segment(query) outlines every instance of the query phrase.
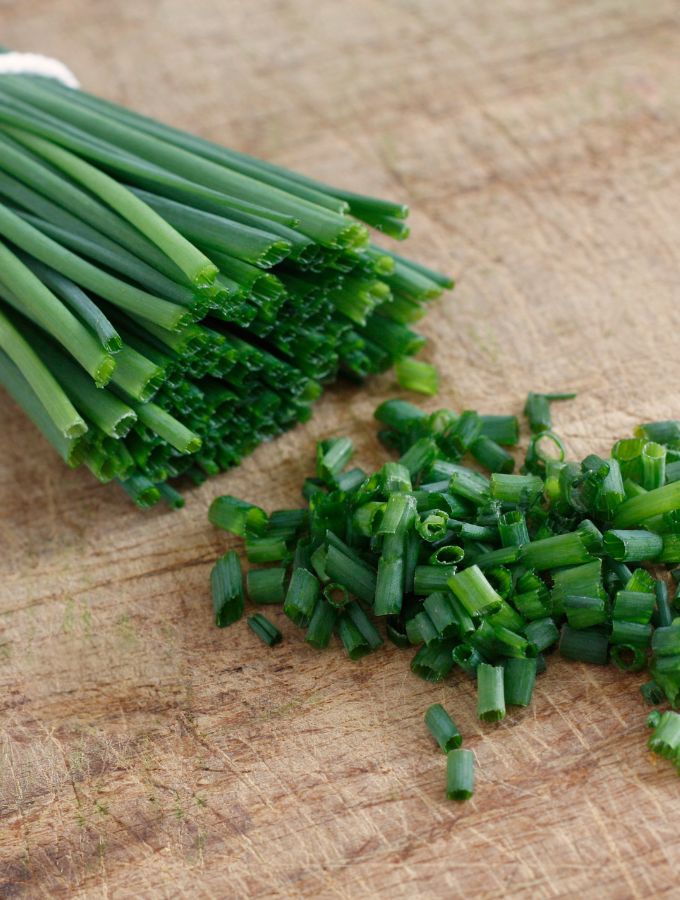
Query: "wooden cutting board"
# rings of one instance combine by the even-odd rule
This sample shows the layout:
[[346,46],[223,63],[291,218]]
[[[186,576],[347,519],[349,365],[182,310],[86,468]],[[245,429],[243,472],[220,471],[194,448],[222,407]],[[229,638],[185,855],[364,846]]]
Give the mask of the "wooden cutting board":
[[[314,421],[258,451],[237,470],[193,491],[183,512],[137,512],[115,488],[98,486],[86,472],[68,472],[5,396],[0,397],[0,583],[1,613],[0,896],[434,898],[679,896],[680,782],[671,765],[648,754],[639,677],[552,660],[529,711],[514,712],[496,728],[476,721],[473,686],[465,677],[434,687],[409,674],[407,653],[390,647],[354,665],[336,648],[317,654],[275,613],[287,636],[284,644],[268,652],[242,624],[222,632],[212,626],[207,578],[213,560],[232,543],[207,524],[210,499],[227,491],[268,507],[295,506],[302,477],[312,469],[315,439],[348,432],[357,442],[361,464],[374,467],[382,458],[371,417],[376,403],[396,392],[389,373],[361,389],[336,388],[320,403]],[[166,1],[0,0],[2,42],[15,48],[48,52],[68,61],[88,89],[256,154],[350,188],[403,199],[413,207],[410,254],[456,274],[460,286],[423,323],[444,382],[440,396],[426,405],[519,413],[527,390],[578,390],[578,400],[556,410],[557,426],[575,456],[605,450],[640,420],[680,416],[680,222],[680,24],[678,2],[630,3],[613,0],[352,0]],[[472,802],[458,806],[444,800],[444,761],[422,727],[423,711],[436,700],[452,711],[478,761],[478,789]]]

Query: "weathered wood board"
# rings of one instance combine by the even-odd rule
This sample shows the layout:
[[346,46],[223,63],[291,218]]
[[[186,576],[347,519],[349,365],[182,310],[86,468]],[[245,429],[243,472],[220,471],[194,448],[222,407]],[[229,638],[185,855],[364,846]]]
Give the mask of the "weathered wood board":
[[[267,653],[243,625],[219,632],[211,624],[207,580],[211,563],[230,543],[206,523],[207,504],[217,493],[232,492],[268,506],[294,505],[320,435],[350,433],[367,467],[381,459],[371,420],[373,407],[396,389],[390,374],[360,390],[339,387],[324,398],[312,423],[259,450],[240,469],[195,490],[181,513],[138,512],[112,487],[97,486],[85,472],[68,472],[3,394],[0,433],[0,896],[176,897],[655,897],[680,894],[680,783],[671,765],[648,755],[639,677],[552,661],[530,710],[512,713],[499,727],[479,727],[471,684],[463,679],[434,688],[409,674],[405,653],[391,648],[353,665],[336,649],[319,655],[288,627],[285,644]],[[69,62],[87,88],[185,127],[350,188],[406,199],[414,209],[410,253],[456,274],[460,286],[423,324],[444,380],[436,405],[519,412],[527,389],[576,389],[580,399],[557,410],[558,424],[574,455],[600,451],[643,419],[680,416],[680,220],[680,8],[675,0],[636,3],[625,0],[353,0],[165,1],[0,0],[0,36],[6,45],[54,54]],[[444,762],[422,727],[422,713],[432,701],[446,702],[478,757],[478,793],[466,806],[450,804],[443,797]]]

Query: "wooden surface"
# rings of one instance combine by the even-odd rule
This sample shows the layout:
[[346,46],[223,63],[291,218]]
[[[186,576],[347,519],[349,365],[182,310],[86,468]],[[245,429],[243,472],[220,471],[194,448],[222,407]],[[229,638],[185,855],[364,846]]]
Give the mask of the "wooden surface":
[[[285,644],[267,653],[242,624],[221,632],[212,627],[207,579],[212,560],[230,544],[205,521],[208,502],[222,491],[274,506],[293,506],[319,436],[350,432],[367,467],[381,460],[370,414],[396,387],[388,374],[361,391],[340,388],[325,398],[312,422],[257,452],[241,468],[194,491],[182,513],[137,512],[114,489],[95,485],[87,473],[66,471],[5,396],[0,397],[0,705],[0,896],[438,898],[469,897],[678,897],[680,782],[669,764],[648,755],[638,677],[552,661],[530,710],[512,713],[499,727],[479,726],[469,680],[433,687],[410,675],[405,653],[392,648],[352,665],[338,648],[317,654],[287,624]],[[0,0],[1,42],[59,56],[71,64],[87,88],[235,146],[341,184],[408,201],[414,209],[410,253],[455,273],[460,287],[423,325],[445,383],[436,404],[519,412],[527,389],[578,389],[579,400],[558,410],[558,424],[574,455],[604,450],[642,419],[680,415],[678,345],[680,330],[680,25],[678,0],[499,0],[179,1]],[[478,790],[467,805],[448,804],[443,797],[444,763],[422,727],[422,713],[433,700],[446,703],[478,758]]]

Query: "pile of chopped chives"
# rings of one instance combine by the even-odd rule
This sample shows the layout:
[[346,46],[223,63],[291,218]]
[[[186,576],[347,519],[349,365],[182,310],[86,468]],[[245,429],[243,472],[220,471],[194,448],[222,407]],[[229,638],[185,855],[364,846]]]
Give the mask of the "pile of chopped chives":
[[[616,441],[607,459],[591,454],[580,462],[567,461],[563,443],[552,429],[550,402],[574,395],[530,394],[525,409],[532,435],[520,473],[510,449],[520,442],[517,417],[444,409],[428,414],[404,399],[389,400],[376,409],[381,442],[400,456],[372,473],[348,467],[354,450],[350,438],[336,437],[318,443],[316,475],[303,482],[306,507],[271,513],[231,496],[218,497],[208,510],[211,523],[244,539],[248,561],[247,592],[254,605],[282,604],[284,614],[305,632],[305,641],[315,648],[326,648],[335,634],[352,661],[377,650],[387,638],[401,648],[416,648],[409,665],[416,676],[438,683],[456,673],[476,680],[478,719],[492,724],[505,718],[507,707],[529,707],[537,677],[546,669],[548,654],[555,649],[566,659],[601,665],[611,662],[626,672],[649,671],[649,680],[639,688],[647,704],[680,707],[680,567],[680,494],[680,420],[640,424],[633,438]],[[436,703],[425,713],[425,723],[447,758],[447,797],[466,800],[474,791],[473,756],[448,712]],[[242,616],[245,598],[239,555],[233,550],[216,562],[212,577],[216,624],[228,625]],[[680,715],[670,710],[650,714],[650,749],[680,765]],[[270,646],[281,639],[281,632],[260,612],[248,624]]]
[[425,393],[436,391],[436,373],[429,365],[405,363],[425,342],[410,326],[425,314],[428,304],[452,284],[450,279],[372,244],[366,224],[398,240],[408,235],[406,206],[335,189],[164,125],[96,97],[35,76],[0,75],[0,381],[70,466],[85,465],[102,482],[117,480],[141,507],[163,498],[175,507],[182,499],[168,482],[183,475],[195,483],[235,465],[261,442],[308,418],[323,386],[340,374],[359,380],[399,362],[398,380]]

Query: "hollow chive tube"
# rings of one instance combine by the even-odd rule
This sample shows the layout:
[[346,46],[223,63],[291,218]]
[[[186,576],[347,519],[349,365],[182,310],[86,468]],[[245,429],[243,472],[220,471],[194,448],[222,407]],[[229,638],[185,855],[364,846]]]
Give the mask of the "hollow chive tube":
[[243,538],[247,533],[262,535],[266,530],[268,523],[268,517],[263,509],[232,496],[225,495],[215,498],[208,509],[208,520],[215,526]]
[[487,722],[494,722],[502,720],[505,716],[504,677],[504,670],[502,666],[493,666],[482,662],[477,669],[477,709],[480,720]]
[[340,473],[335,477],[335,484],[338,489],[346,493],[351,493],[358,489],[360,485],[364,482],[367,476],[365,471],[360,468],[356,467],[348,471]]
[[607,610],[604,598],[568,595],[564,598],[563,606],[569,626],[573,629],[582,629],[606,622],[607,617]]
[[402,557],[388,559],[381,557],[378,563],[377,577],[374,601],[374,611],[377,616],[396,615],[400,612],[403,601],[404,563]]
[[330,579],[327,574],[325,568],[327,553],[327,547],[324,545],[320,545],[309,555],[310,566],[303,566],[317,576],[322,583],[328,583]]
[[480,436],[484,436],[489,438],[502,446],[515,446],[519,441],[519,422],[516,416],[512,415],[480,415],[481,427]]
[[451,449],[457,454],[463,455],[471,446],[481,433],[482,425],[481,418],[477,412],[472,410],[465,410],[460,415],[449,430],[445,436],[447,449]]
[[322,589],[323,596],[328,603],[337,610],[344,608],[350,601],[349,593],[344,586],[334,582],[327,582]]
[[439,386],[439,379],[437,369],[430,364],[408,357],[403,357],[395,362],[395,372],[398,385],[405,389],[432,396],[437,393]]
[[515,461],[512,455],[500,445],[486,435],[481,435],[470,445],[470,453],[484,468],[493,473],[511,473],[514,469],[515,465]]
[[550,605],[545,596],[538,590],[531,590],[529,591],[513,595],[511,599],[513,604],[522,617],[528,621],[545,619],[551,611]]
[[588,551],[592,553],[597,553],[602,549],[603,541],[603,534],[590,519],[584,519],[579,524],[577,530],[581,537]]
[[490,482],[486,477],[471,469],[455,465],[449,481],[449,491],[453,494],[471,502],[476,506],[484,505],[489,499]]
[[658,562],[662,562],[668,564],[674,564],[680,562],[680,535],[676,534],[663,534],[663,548],[657,559]]
[[491,475],[489,492],[492,499],[504,502],[529,505],[539,497],[543,491],[544,483],[540,476],[530,475],[522,475],[504,474],[496,472]]
[[536,658],[509,658],[504,667],[504,692],[506,705],[528,706],[531,702],[537,671]]
[[540,570],[570,566],[575,566],[589,562],[592,558],[585,545],[579,532],[570,532],[530,542],[522,547],[522,560],[528,566]]
[[249,569],[246,579],[248,597],[253,603],[262,604],[276,604],[283,603],[285,595],[286,568],[281,567],[273,568]]
[[661,705],[666,699],[664,691],[653,679],[640,686],[640,691],[646,704],[649,705]]
[[644,438],[649,441],[653,441],[662,444],[667,444],[673,441],[680,439],[680,420],[661,420],[653,422],[641,424],[636,427],[635,432],[636,437]]
[[474,757],[471,750],[459,748],[447,752],[447,782],[446,793],[448,799],[460,802],[467,800],[474,795]]
[[524,631],[525,623],[521,615],[507,602],[503,600],[500,609],[487,617],[488,621],[495,627],[500,626],[506,627],[519,633]]
[[422,610],[405,622],[405,631],[410,643],[416,645],[423,643],[427,645],[435,641],[439,640],[439,633],[426,612]]
[[247,618],[247,624],[256,635],[266,644],[271,647],[282,641],[282,634],[278,628],[264,616],[259,613]]
[[400,432],[407,431],[415,423],[426,418],[427,414],[422,409],[416,405],[407,401],[399,399],[391,399],[380,404],[374,412],[374,416],[377,420],[390,428]]
[[680,620],[675,619],[673,625],[666,627],[659,627],[654,632],[652,640],[652,649],[657,657],[664,656],[674,656],[680,653]]
[[527,624],[525,628],[525,634],[528,641],[535,646],[538,652],[541,653],[551,647],[558,641],[559,635],[559,631],[553,619],[549,617],[541,619],[537,619]]
[[500,516],[498,522],[498,530],[500,539],[503,547],[516,546],[522,546],[530,542],[529,535],[524,513],[519,510],[513,510]]
[[413,498],[409,493],[403,492],[396,492],[389,495],[383,514],[380,518],[374,533],[382,535],[395,534],[398,530],[408,507],[412,506]]
[[680,481],[670,483],[642,495],[625,500],[615,511],[614,524],[617,529],[624,529],[641,523],[655,516],[680,508]]
[[560,636],[559,647],[560,654],[566,658],[576,661],[586,662],[592,664],[605,665],[608,657],[608,638],[606,634],[596,629],[574,629],[567,625],[563,625]]
[[435,592],[429,595],[425,600],[423,606],[430,620],[436,629],[440,638],[448,639],[456,636],[459,632],[459,624],[458,617],[449,599],[451,593],[447,592]]
[[511,571],[504,566],[497,566],[490,569],[485,569],[485,575],[495,590],[504,601],[513,593],[513,577]]
[[428,512],[420,519],[416,520],[415,526],[417,532],[423,540],[429,543],[433,543],[442,539],[447,535],[448,529],[449,515],[447,511],[434,509]]
[[653,710],[648,714],[646,722],[647,727],[651,729],[655,729],[660,723],[662,714],[657,710]]
[[375,594],[376,582],[376,573],[371,567],[359,560],[351,557],[334,545],[329,544],[325,564],[325,569],[328,576],[334,581],[345,586],[348,591],[367,603],[372,603]]
[[601,597],[603,593],[601,577],[602,562],[599,558],[590,563],[565,569],[552,573],[553,581],[553,589],[551,595],[554,616],[562,615],[564,599],[567,595]]
[[388,617],[386,624],[386,635],[394,645],[403,649],[411,646],[411,643],[405,630],[405,626],[400,616],[398,617]]
[[434,460],[438,452],[438,448],[436,443],[433,438],[425,436],[416,440],[400,458],[399,462],[408,472],[412,479],[428,467]]
[[649,646],[653,632],[652,625],[614,619],[612,623],[612,629],[610,639],[611,644],[625,644],[638,647],[645,648]]
[[275,535],[267,535],[259,536],[247,534],[245,542],[246,555],[249,561],[254,564],[273,562],[279,562],[290,558],[291,555],[288,548],[286,540]]
[[244,608],[243,580],[241,566],[238,554],[234,551],[230,551],[215,562],[210,576],[213,606],[216,625],[220,627],[226,627],[241,618]]
[[654,617],[654,625],[657,627],[666,627],[671,625],[672,621],[672,615],[669,603],[669,598],[668,587],[665,581],[657,579],[655,587],[656,605],[656,609]]
[[303,627],[307,626],[311,617],[320,594],[320,585],[318,579],[306,569],[299,568],[294,570],[289,584],[284,603],[283,611],[295,624]]
[[487,551],[474,557],[475,564],[479,569],[484,570],[495,569],[499,567],[511,565],[517,562],[521,555],[521,548],[516,546],[510,546]]
[[419,595],[426,595],[435,591],[448,590],[448,579],[455,573],[455,567],[443,565],[422,565],[415,568],[414,574],[413,591]]
[[424,717],[425,723],[428,729],[437,742],[442,751],[445,753],[458,748],[462,742],[462,737],[457,727],[447,712],[442,705],[437,703],[430,706],[427,710]]
[[672,711],[667,711],[662,714],[658,723],[649,739],[648,744],[649,748],[654,752],[668,759],[677,759],[680,752],[680,714]]
[[623,643],[611,646],[610,657],[612,662],[621,670],[634,672],[642,670],[646,666],[647,658],[645,653],[640,647],[630,644]]
[[642,471],[642,477],[641,482],[643,487],[648,491],[664,486],[666,479],[666,447],[652,440],[644,445],[641,455]]
[[436,683],[442,681],[449,673],[453,665],[452,650],[454,644],[450,641],[439,640],[420,648],[413,658],[410,666],[413,673],[424,680]]
[[456,616],[458,628],[459,638],[464,639],[474,632],[475,628],[475,624],[458,599],[449,593],[449,602]]
[[486,660],[492,660],[501,655],[502,647],[497,637],[495,629],[488,620],[484,618],[474,632],[467,636],[467,641],[477,648]]
[[444,544],[432,552],[428,559],[429,566],[433,567],[437,567],[445,570],[451,568],[464,559],[464,548],[455,544]]
[[488,615],[499,610],[502,604],[502,599],[495,591],[481,570],[475,565],[453,575],[448,581],[448,586],[461,603],[470,616],[474,618]]
[[453,648],[452,654],[453,662],[470,675],[475,676],[478,666],[485,661],[483,656],[477,648],[468,643],[462,643]]
[[327,481],[332,481],[345,467],[354,453],[354,446],[352,440],[346,436],[317,442],[317,477]]
[[369,646],[373,651],[383,644],[383,639],[362,608],[357,601],[352,601],[344,607],[344,614],[350,619]]
[[380,525],[386,509],[386,503],[378,501],[369,501],[356,508],[353,514],[352,523],[358,533],[366,537],[370,537],[378,533]]
[[311,617],[309,623],[305,637],[305,642],[318,649],[322,649],[328,646],[338,615],[338,609],[330,604],[326,599],[322,597],[318,599]]
[[655,606],[655,594],[633,591],[621,590],[616,595],[612,612],[613,619],[645,624],[650,622]]
[[604,533],[603,538],[603,551],[617,561],[639,561],[655,559],[663,550],[663,539],[660,535],[644,530],[611,530]]
[[351,620],[347,615],[343,613],[339,616],[336,627],[338,635],[350,659],[356,661],[371,652],[371,648],[368,642]]
[[410,492],[412,489],[412,483],[411,476],[408,469],[400,462],[390,462],[384,464],[380,471],[381,480],[384,492],[389,495],[396,492],[405,491]]
[[629,591],[640,592],[654,593],[655,587],[655,579],[645,568],[639,568],[634,571],[625,585],[625,590]]

